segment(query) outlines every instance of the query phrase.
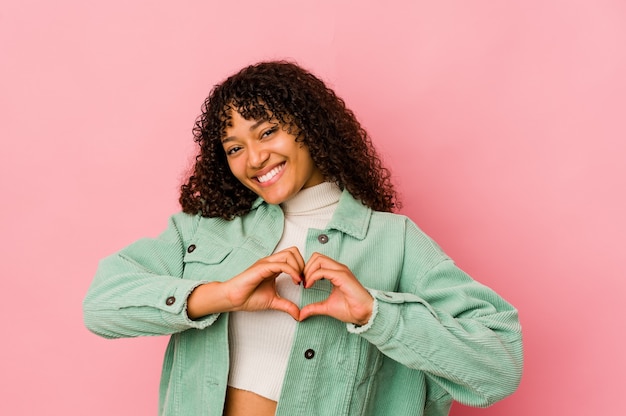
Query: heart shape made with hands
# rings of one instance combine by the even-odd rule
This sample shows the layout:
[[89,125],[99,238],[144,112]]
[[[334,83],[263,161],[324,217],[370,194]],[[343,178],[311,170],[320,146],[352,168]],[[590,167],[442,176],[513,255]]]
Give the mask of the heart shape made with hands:
[[[249,297],[251,298],[257,295],[264,297],[266,307],[253,309],[271,309],[283,311],[291,315],[295,320],[302,321],[314,315],[326,315],[347,323],[362,325],[366,324],[371,316],[373,308],[373,298],[347,266],[329,257],[315,252],[305,264],[297,248],[293,247],[260,260],[248,270],[262,279],[257,280],[258,284]],[[328,298],[322,301],[306,305],[301,309],[290,301],[282,297],[276,292],[275,279],[280,273],[285,273],[291,276],[294,283],[303,285],[304,289],[310,288],[318,281],[324,279],[329,281],[332,285],[332,290]]]

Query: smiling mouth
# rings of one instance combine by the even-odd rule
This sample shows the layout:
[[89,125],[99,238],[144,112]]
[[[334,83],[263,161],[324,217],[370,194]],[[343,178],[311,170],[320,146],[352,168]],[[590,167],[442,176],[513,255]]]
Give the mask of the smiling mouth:
[[256,177],[257,181],[262,184],[269,181],[282,171],[285,165],[284,161],[283,163],[277,166],[265,174],[260,176]]

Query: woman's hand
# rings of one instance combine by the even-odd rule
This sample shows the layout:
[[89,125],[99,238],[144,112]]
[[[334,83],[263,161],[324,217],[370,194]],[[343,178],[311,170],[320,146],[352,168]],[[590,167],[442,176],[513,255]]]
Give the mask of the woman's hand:
[[365,325],[370,319],[373,308],[373,299],[369,292],[363,287],[348,267],[330,258],[319,253],[314,253],[304,267],[304,288],[309,288],[317,281],[323,278],[330,281],[333,286],[331,293],[326,300],[305,306],[300,312],[300,321],[314,315],[325,315],[333,317],[341,321],[358,325]]
[[275,279],[282,273],[287,273],[295,284],[300,284],[302,272],[304,268],[304,261],[297,247],[291,247],[259,260],[243,272],[229,280],[224,282],[213,282],[198,286],[190,295],[187,302],[188,315],[192,320],[213,313],[240,311],[279,310],[287,313],[299,321],[299,307],[292,302],[281,297],[276,290]]

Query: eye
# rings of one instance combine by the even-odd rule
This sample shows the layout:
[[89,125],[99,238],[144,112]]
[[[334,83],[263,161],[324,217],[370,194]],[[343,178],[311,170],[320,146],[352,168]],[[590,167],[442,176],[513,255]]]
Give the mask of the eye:
[[262,139],[270,136],[275,133],[278,129],[278,126],[274,126],[262,132],[261,137]]
[[234,146],[226,150],[226,154],[229,156],[231,156],[237,153],[242,148],[239,146]]

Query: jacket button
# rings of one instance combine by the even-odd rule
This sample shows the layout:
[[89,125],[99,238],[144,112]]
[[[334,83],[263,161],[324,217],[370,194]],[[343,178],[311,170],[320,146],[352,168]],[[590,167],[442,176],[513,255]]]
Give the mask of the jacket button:
[[196,245],[192,244],[188,246],[187,251],[188,253],[192,253],[196,248]]
[[176,298],[172,296],[171,296],[167,298],[165,304],[166,302],[166,305],[170,306],[174,304],[176,300]]
[[304,354],[305,358],[308,359],[312,359],[315,355],[315,351],[312,349],[307,349]]
[[318,239],[318,240],[321,244],[325,244],[329,241],[329,237],[325,234],[321,234],[317,237]]

